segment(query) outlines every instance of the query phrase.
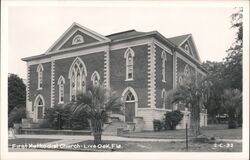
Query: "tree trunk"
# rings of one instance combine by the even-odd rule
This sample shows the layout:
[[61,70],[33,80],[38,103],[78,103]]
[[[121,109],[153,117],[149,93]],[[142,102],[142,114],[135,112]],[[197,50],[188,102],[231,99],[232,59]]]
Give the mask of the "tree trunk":
[[95,145],[102,144],[101,135],[102,137],[102,120],[98,120],[100,119],[96,120],[92,120],[91,124],[92,124],[93,131],[92,131],[94,138],[94,143]]
[[199,115],[200,112],[199,105],[194,105],[196,104],[192,105],[191,110],[191,115],[190,119],[191,117],[190,128],[190,134],[196,138],[197,138],[198,135],[200,135],[200,129],[199,118],[200,120]]

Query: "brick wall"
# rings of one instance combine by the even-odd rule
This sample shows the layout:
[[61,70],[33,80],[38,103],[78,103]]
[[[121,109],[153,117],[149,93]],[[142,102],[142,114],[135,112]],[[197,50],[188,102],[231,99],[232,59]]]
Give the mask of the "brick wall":
[[43,63],[42,65],[44,70],[43,71],[43,79],[42,88],[41,90],[37,90],[38,86],[38,81],[37,66],[39,65],[31,65],[30,68],[30,76],[29,83],[30,81],[29,90],[29,100],[32,101],[32,105],[34,105],[34,103],[36,96],[40,94],[44,97],[45,103],[45,107],[50,107],[51,103],[51,64],[50,62],[48,63]]
[[147,102],[148,97],[147,96],[147,87],[148,80],[147,82],[148,69],[147,71],[148,62],[147,58],[148,46],[146,45],[142,45],[138,46],[132,47],[130,48],[134,50],[135,55],[133,60],[134,64],[134,80],[132,81],[125,81],[126,77],[126,61],[124,57],[124,54],[127,49],[127,48],[112,50],[110,53],[110,88],[117,92],[118,95],[121,96],[122,92],[129,86],[133,88],[137,94],[138,96],[138,107],[148,107]]
[[[62,74],[63,78],[64,76],[65,82],[64,102],[69,102],[70,100],[70,85],[69,72],[71,64],[72,64],[76,57],[70,57],[72,58],[68,58],[57,60],[55,62],[55,92],[54,90],[55,96],[55,104],[58,104],[59,100],[59,87],[57,83],[59,78]],[[94,71],[95,71],[99,72],[101,84],[103,82],[104,72],[104,52],[100,52],[98,53],[94,53],[80,56],[79,58],[81,58],[85,64],[87,72],[86,82],[87,84],[85,85],[91,84],[91,76]]]
[[77,31],[78,32],[74,33],[72,37],[70,37],[68,41],[59,49],[62,49],[72,47],[72,42],[73,38],[77,35],[79,34],[79,35],[83,36],[84,42],[85,43],[79,44],[73,45],[73,46],[77,46],[85,44],[94,43],[92,42],[97,42],[97,40],[87,35],[82,33],[83,32]]
[[[165,51],[167,56],[166,67],[166,82],[162,82],[162,60],[161,56],[163,49],[156,45],[156,108],[162,108],[163,104],[163,100],[161,97],[162,91],[164,87],[167,93],[169,91],[172,89],[173,89],[173,56],[167,52]],[[166,104],[166,108],[170,108],[170,106]]]

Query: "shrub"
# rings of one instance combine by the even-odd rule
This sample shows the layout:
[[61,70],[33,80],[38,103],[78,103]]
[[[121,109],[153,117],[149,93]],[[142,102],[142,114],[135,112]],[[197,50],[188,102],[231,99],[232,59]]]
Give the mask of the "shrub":
[[170,112],[166,112],[164,122],[165,120],[165,128],[168,129],[173,130],[177,128],[175,127],[179,124],[183,117],[183,113],[180,112],[182,111],[177,110]]
[[154,131],[160,131],[162,128],[162,124],[160,120],[158,120],[154,119],[153,122]]
[[16,108],[18,107],[16,107],[9,113],[8,118],[8,125],[9,127],[13,127],[13,124],[16,123],[21,123],[22,118],[25,118],[26,116],[26,111],[25,107]]
[[45,111],[45,119],[47,119],[48,123],[45,123],[45,125],[47,124],[48,125],[47,128],[58,129],[85,129],[89,127],[89,125],[86,114],[85,112],[81,111],[78,113],[73,115],[69,106],[63,106],[57,105],[59,106],[55,106],[52,108],[47,108]]
[[232,121],[234,120],[228,122],[228,127],[229,129],[233,129],[237,128],[238,124],[237,125],[237,121]]

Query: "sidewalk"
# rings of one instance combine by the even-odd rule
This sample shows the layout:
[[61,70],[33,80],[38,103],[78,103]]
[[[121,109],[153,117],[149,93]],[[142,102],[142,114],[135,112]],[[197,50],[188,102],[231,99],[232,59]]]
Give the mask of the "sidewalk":
[[[70,144],[70,142],[75,143],[88,140],[93,140],[93,136],[85,135],[31,135],[19,134],[21,135],[16,135],[16,138],[26,138],[51,139],[60,139],[59,141],[66,142],[64,143]],[[102,138],[102,140],[106,140],[121,141],[132,141],[137,142],[135,141],[146,142],[160,142],[185,141],[185,139],[161,139],[151,138],[153,139],[147,138],[130,138],[126,137],[110,136],[103,135]],[[231,142],[240,143],[243,141],[240,139],[216,139],[216,141],[221,142]],[[54,143],[54,142],[56,143],[57,141],[52,142]]]

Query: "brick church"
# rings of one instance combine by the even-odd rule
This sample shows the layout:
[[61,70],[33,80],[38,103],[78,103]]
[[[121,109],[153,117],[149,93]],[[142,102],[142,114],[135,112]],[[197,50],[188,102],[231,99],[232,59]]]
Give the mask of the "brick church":
[[[27,112],[27,118],[31,118],[33,122],[38,123],[42,121],[44,117],[44,112],[46,107],[53,107],[54,105],[67,103],[74,99],[78,93],[85,91],[88,84],[99,85],[101,82],[106,88],[114,90],[124,103],[125,111],[125,115],[117,115],[123,122],[134,122],[137,117],[144,121],[143,130],[153,130],[153,119],[162,119],[165,111],[171,111],[174,107],[166,103],[167,93],[178,85],[182,80],[182,74],[187,75],[192,72],[203,77],[207,73],[201,66],[201,61],[191,34],[168,38],[156,31],[146,32],[139,32],[135,30],[130,30],[105,36],[82,26],[74,22],[53,45],[44,53],[39,55],[23,58],[22,60],[27,62],[27,104],[26,108]],[[175,109],[180,109],[184,114],[184,118],[177,128],[184,128],[185,124],[190,122],[189,112],[187,108],[174,106]],[[207,126],[207,118],[206,109],[201,110],[200,126]]]

